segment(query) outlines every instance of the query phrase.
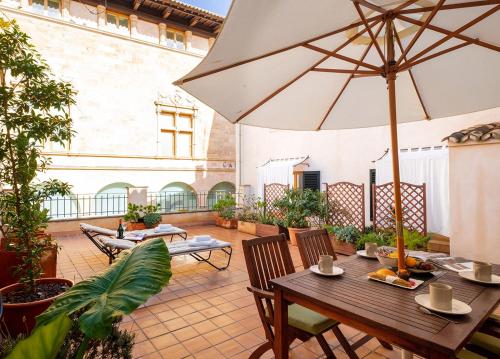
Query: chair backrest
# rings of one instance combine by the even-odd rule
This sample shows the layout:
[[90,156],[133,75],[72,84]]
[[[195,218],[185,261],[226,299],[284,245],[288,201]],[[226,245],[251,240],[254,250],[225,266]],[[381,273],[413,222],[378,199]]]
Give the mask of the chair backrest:
[[268,281],[295,272],[289,248],[284,235],[272,236],[257,238],[249,240],[243,240],[242,242],[246,265],[251,285],[256,288],[268,291],[273,291]]
[[306,269],[313,265],[317,264],[321,255],[332,255],[335,261],[336,257],[332,242],[326,229],[320,230],[311,230],[297,233],[296,235],[298,248],[304,268]]

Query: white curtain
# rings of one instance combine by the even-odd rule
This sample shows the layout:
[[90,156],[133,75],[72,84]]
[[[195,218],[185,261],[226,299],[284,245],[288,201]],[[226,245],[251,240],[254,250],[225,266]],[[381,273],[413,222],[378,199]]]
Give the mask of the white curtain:
[[293,187],[293,174],[294,166],[304,161],[308,157],[298,157],[300,158],[278,159],[272,159],[257,169],[258,181],[258,187],[257,192],[259,197],[263,199],[264,191],[264,184],[279,183]]
[[[401,181],[417,185],[426,184],[427,220],[427,231],[449,236],[449,174],[448,151],[447,147],[440,149],[420,149],[416,151],[400,152],[400,173]],[[376,162],[376,184],[378,185],[394,181],[393,180],[391,156],[387,156]]]

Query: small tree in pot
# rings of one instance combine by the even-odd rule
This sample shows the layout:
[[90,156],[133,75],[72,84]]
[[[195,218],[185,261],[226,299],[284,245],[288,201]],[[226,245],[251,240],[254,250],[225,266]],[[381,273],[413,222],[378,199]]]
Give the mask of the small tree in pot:
[[294,189],[290,190],[287,190],[284,197],[274,202],[274,206],[279,209],[280,209],[283,215],[282,222],[284,226],[288,228],[291,244],[296,246],[296,240],[295,233],[306,230],[311,227],[311,223],[318,223],[320,218],[324,216],[325,211],[323,197],[320,191],[308,189],[303,190],[299,189]]
[[236,201],[232,194],[227,193],[224,197],[218,200],[213,207],[214,210],[217,211],[218,215],[216,218],[216,225],[219,226],[230,229],[234,229],[237,228],[238,222],[236,216]]
[[[48,211],[42,208],[43,201],[56,194],[67,195],[70,191],[69,185],[56,180],[41,182],[36,181],[37,174],[44,171],[50,160],[42,155],[42,145],[49,141],[64,145],[72,137],[71,122],[69,111],[70,105],[74,103],[74,92],[70,84],[54,80],[48,66],[29,42],[29,37],[21,31],[15,22],[7,22],[0,18],[0,182],[10,189],[0,192],[0,206],[1,232],[22,261],[16,270],[21,277],[20,283],[0,289],[0,294],[6,298],[5,311],[11,310],[14,303],[45,301],[64,290],[72,282],[63,280],[36,282],[42,273],[41,258],[47,245],[51,245],[49,237],[40,235],[49,220]],[[37,315],[49,305],[50,301],[40,308],[25,315]],[[26,318],[29,324],[31,318]]]

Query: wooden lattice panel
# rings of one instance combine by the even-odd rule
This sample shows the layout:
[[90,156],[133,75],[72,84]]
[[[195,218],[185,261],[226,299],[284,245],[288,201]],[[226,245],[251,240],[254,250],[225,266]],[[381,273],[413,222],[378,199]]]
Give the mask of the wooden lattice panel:
[[[427,235],[426,200],[426,184],[418,185],[401,182],[401,195],[403,218],[403,226],[408,229],[417,231],[423,235]],[[375,229],[389,229],[394,230],[395,226],[394,213],[394,203],[393,182],[381,185],[373,185],[373,210],[374,216],[373,221]]]
[[359,231],[364,231],[365,221],[365,209],[364,184],[357,185],[349,182],[339,182],[330,185],[326,183],[326,193],[329,210],[329,215],[328,220],[329,224],[337,226],[355,226]]
[[264,184],[264,200],[266,203],[266,213],[270,213],[276,217],[281,219],[282,215],[280,210],[274,206],[274,202],[279,199],[283,198],[285,196],[285,192],[289,189],[289,185],[287,185],[276,183],[270,184]]

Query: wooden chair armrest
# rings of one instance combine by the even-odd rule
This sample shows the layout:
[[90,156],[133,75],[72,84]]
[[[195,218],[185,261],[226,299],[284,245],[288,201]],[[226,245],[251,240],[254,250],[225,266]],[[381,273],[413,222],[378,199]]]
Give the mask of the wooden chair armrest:
[[247,288],[248,291],[258,295],[260,297],[268,299],[274,299],[274,293],[269,291],[264,290],[252,286],[248,287]]

